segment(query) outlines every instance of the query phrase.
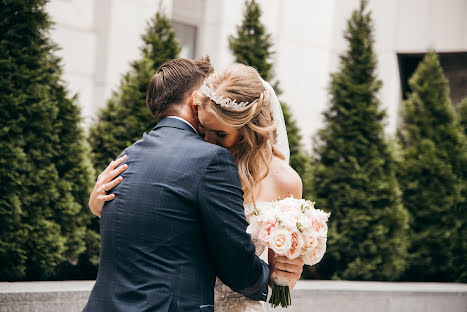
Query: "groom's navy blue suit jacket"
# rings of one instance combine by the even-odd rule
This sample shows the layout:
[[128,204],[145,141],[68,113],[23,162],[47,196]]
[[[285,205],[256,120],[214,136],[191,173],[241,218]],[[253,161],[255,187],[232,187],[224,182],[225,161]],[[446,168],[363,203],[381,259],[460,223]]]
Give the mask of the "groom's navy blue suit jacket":
[[255,255],[255,248],[246,230],[248,224],[245,218],[243,204],[243,194],[237,168],[232,154],[224,148],[204,142],[186,122],[172,118],[164,118],[151,132],[122,152],[128,156],[126,163],[130,166],[122,175],[124,179],[114,190],[116,198],[105,205],[102,214],[100,226],[101,242],[101,254],[98,276],[84,311],[178,311],[213,311],[213,290],[216,275],[228,286],[254,300],[266,300],[268,288],[269,267]]

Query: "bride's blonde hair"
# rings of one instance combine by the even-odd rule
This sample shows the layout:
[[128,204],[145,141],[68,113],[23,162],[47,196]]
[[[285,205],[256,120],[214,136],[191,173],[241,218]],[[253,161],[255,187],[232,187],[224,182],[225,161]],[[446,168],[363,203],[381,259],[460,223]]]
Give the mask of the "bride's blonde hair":
[[239,131],[240,135],[240,140],[233,148],[245,197],[250,196],[254,203],[254,187],[269,174],[269,165],[274,155],[284,160],[283,155],[274,147],[277,139],[276,128],[270,104],[270,95],[265,87],[259,74],[255,68],[241,64],[235,63],[221,71],[215,72],[207,78],[205,83],[214,89],[216,93],[226,99],[236,100],[236,103],[249,102],[243,109],[236,110],[218,105],[202,92],[198,92],[196,103],[213,113],[215,117]]

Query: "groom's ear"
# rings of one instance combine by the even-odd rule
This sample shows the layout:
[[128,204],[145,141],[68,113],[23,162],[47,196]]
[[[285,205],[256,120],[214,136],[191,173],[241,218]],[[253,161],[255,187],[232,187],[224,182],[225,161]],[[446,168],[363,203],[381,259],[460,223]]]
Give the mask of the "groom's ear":
[[191,109],[195,116],[198,117],[198,105],[195,105],[194,100],[197,94],[197,91],[193,91],[189,98],[190,104]]

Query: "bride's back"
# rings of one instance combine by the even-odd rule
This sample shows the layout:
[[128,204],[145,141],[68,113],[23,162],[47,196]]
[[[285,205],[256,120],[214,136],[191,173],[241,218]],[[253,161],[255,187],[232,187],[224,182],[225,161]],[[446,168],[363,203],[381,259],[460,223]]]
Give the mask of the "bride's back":
[[[296,198],[302,198],[302,180],[295,170],[283,160],[277,157],[273,156],[272,160],[269,165],[269,174],[258,184],[254,187],[255,202],[267,202],[292,196]],[[245,200],[245,204],[252,203],[252,199],[249,195]]]

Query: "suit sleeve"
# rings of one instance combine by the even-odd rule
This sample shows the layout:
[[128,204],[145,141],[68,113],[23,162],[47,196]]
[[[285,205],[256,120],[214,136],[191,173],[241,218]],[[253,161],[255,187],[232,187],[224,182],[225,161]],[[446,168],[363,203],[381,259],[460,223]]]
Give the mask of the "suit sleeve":
[[224,149],[217,149],[208,163],[200,182],[199,201],[201,216],[211,254],[216,270],[217,276],[227,285],[236,292],[243,294],[251,299],[265,301],[267,297],[269,276],[269,268],[267,264],[255,255],[255,248],[250,236],[246,231],[248,224],[244,213],[243,200],[243,193],[237,167],[232,154]]

